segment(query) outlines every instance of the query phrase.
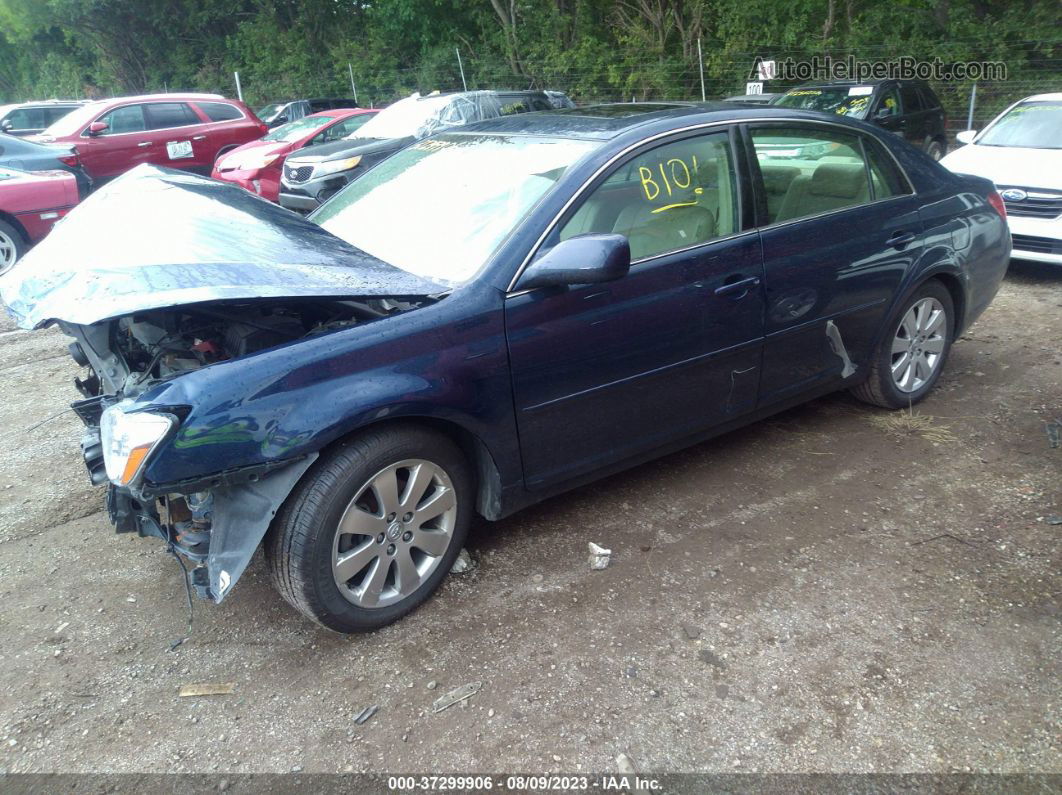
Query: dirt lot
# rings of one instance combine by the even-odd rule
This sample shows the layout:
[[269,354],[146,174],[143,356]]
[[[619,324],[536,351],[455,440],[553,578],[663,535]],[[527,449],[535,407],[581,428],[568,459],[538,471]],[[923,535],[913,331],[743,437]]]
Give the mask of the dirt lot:
[[[185,596],[177,566],[156,541],[114,535],[78,458],[79,422],[67,411],[75,369],[57,332],[0,332],[0,598],[0,771],[323,772],[615,771],[617,753],[626,752],[641,771],[1062,771],[1060,747],[1060,526],[1049,523],[1062,513],[1062,449],[1050,449],[1045,422],[1062,418],[1062,276],[1026,267],[1013,269],[993,307],[958,345],[937,393],[907,421],[836,395],[560,498],[493,526],[479,525],[469,546],[478,568],[450,579],[436,598],[408,619],[371,636],[341,637],[318,629],[290,610],[271,589],[259,558],[222,607],[197,602],[193,637],[171,652],[186,628]],[[430,705],[443,692],[474,681],[483,689],[463,704],[434,715]],[[178,699],[181,684],[232,681],[232,695]],[[588,570],[588,540],[615,550],[608,570]],[[370,704],[380,709],[364,726],[353,719]]]

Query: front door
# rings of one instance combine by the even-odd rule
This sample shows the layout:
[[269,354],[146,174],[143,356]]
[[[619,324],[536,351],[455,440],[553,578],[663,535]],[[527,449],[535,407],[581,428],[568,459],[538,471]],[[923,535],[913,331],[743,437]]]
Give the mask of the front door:
[[619,233],[629,238],[633,263],[628,275],[611,283],[515,292],[506,301],[506,323],[525,481],[530,489],[542,488],[637,456],[752,410],[756,402],[762,339],[763,299],[761,253],[757,232],[742,232],[738,184],[731,131],[719,131],[683,137],[637,153],[603,176],[587,196],[567,213],[542,249],[580,234]]

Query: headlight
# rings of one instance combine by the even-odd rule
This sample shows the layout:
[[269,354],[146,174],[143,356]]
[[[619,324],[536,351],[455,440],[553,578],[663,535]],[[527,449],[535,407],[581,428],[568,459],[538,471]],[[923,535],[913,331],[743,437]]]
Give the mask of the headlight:
[[356,167],[362,159],[360,155],[341,160],[320,162],[314,167],[313,177],[320,177],[352,169]]
[[114,405],[103,412],[100,425],[101,437],[106,473],[111,482],[120,486],[128,486],[137,479],[151,453],[166,436],[175,424],[174,417],[148,412],[125,413],[121,405]]
[[276,160],[280,156],[276,154],[268,154],[249,157],[240,164],[239,168],[242,170],[259,170],[265,168]]

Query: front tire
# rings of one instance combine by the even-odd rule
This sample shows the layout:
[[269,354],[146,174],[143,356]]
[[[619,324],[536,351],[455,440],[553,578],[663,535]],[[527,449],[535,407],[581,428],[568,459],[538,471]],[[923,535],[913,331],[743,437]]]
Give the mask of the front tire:
[[862,401],[889,409],[905,408],[923,400],[934,387],[944,368],[951,345],[955,326],[954,307],[950,292],[938,281],[930,280],[917,289],[890,322],[887,331],[873,357],[869,377],[861,384],[852,389],[852,393]]
[[26,251],[26,244],[18,230],[0,219],[0,275],[11,269]]
[[423,603],[439,587],[463,546],[471,517],[472,485],[468,465],[460,450],[446,436],[413,427],[393,427],[362,433],[323,457],[311,468],[275,518],[265,548],[275,587],[293,607],[327,628],[343,633],[371,631],[391,623]]

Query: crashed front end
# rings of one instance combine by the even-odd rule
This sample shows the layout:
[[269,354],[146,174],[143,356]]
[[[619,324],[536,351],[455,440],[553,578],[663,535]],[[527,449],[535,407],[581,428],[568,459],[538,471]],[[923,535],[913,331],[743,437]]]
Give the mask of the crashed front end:
[[[22,328],[39,328],[56,323],[71,339],[70,354],[85,371],[74,383],[83,396],[71,406],[87,427],[80,444],[92,483],[107,486],[106,508],[117,531],[159,538],[191,563],[191,582],[200,596],[220,603],[238,580],[288,494],[318,454],[279,430],[279,411],[270,420],[237,410],[240,400],[229,400],[226,412],[207,399],[222,377],[229,386],[244,375],[235,363],[266,354],[277,358],[281,378],[300,363],[299,344],[393,317],[439,300],[444,288],[382,263],[312,224],[233,186],[169,170],[141,167],[92,196],[0,282],[0,297]],[[268,387],[248,376],[246,388],[261,395]],[[131,223],[118,229],[115,216]]]

